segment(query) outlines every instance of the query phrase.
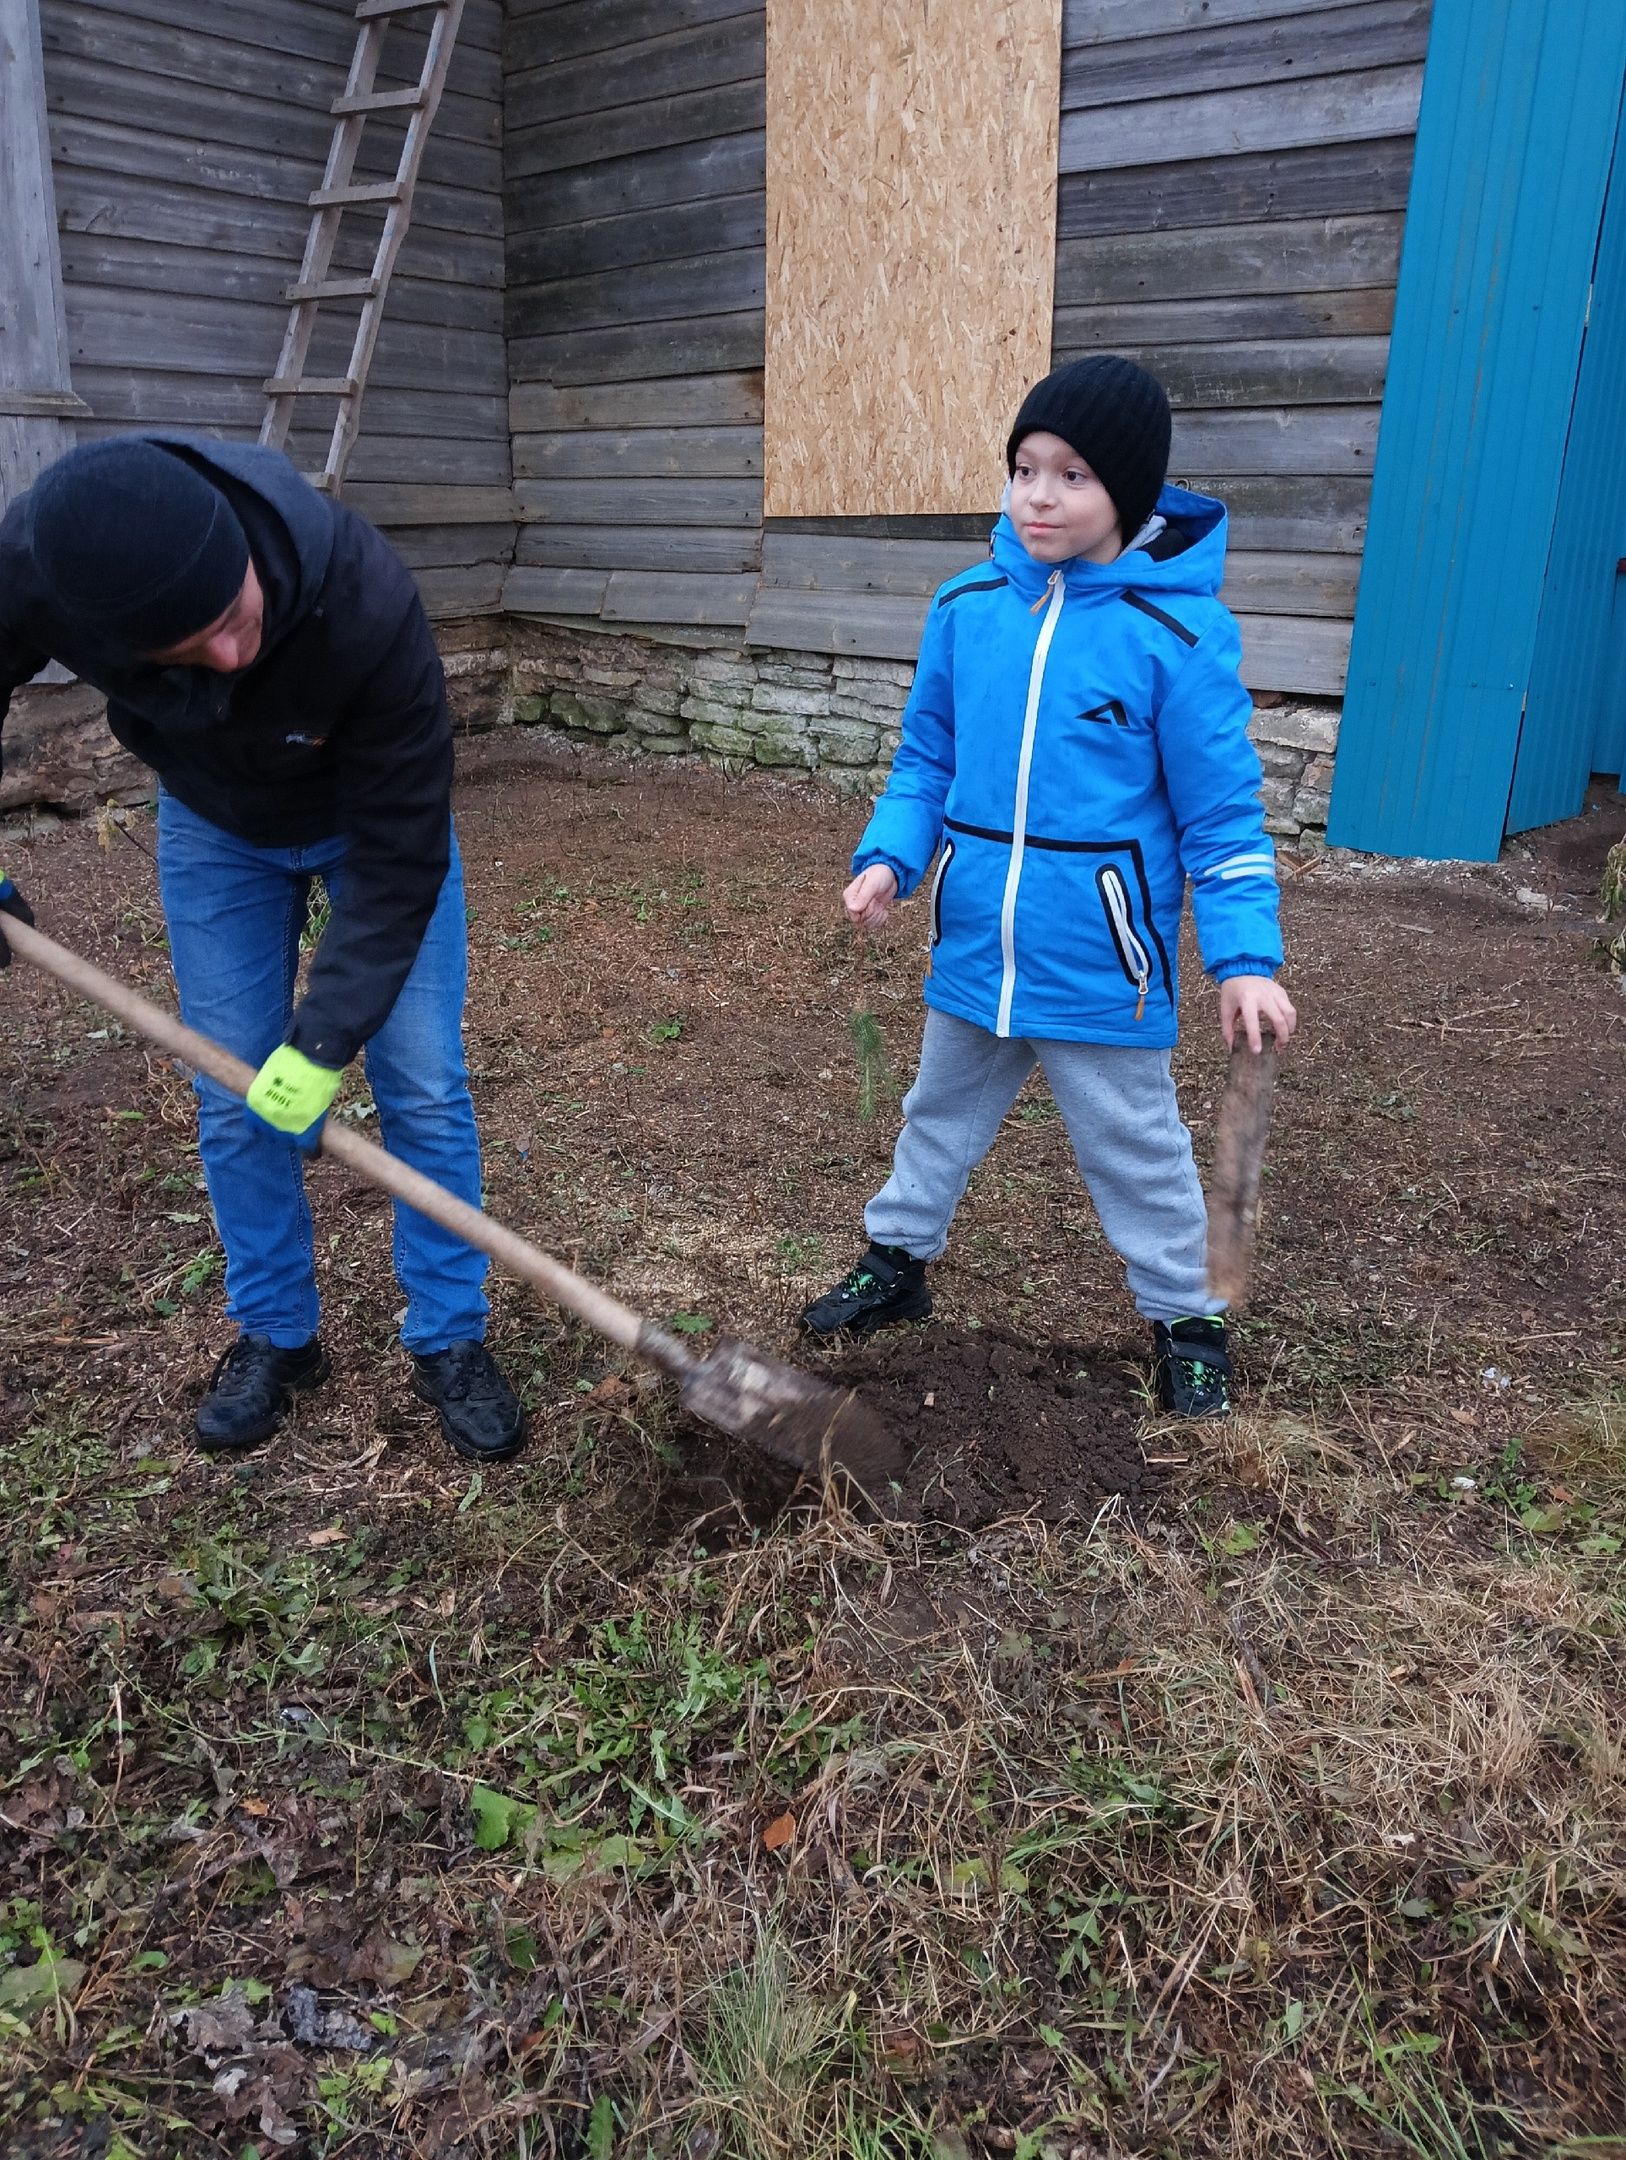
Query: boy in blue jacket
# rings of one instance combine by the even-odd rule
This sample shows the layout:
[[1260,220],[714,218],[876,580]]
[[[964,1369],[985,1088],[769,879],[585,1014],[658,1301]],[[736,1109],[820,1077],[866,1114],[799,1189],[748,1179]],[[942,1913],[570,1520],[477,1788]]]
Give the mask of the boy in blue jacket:
[[1220,985],[1220,1029],[1229,1047],[1239,1027],[1255,1049],[1267,1024],[1284,1043],[1296,1025],[1292,1003],[1273,979],[1282,960],[1273,849],[1262,828],[1259,762],[1245,731],[1252,703],[1238,676],[1239,631],[1216,596],[1224,565],[1226,514],[1221,503],[1166,483],[1171,418],[1163,388],[1132,361],[1101,354],[1060,367],[1028,393],[1006,445],[1010,482],[988,560],[950,580],[934,596],[892,773],[854,856],[844,903],[854,924],[873,930],[936,862],[922,1055],[889,1180],[865,1209],[869,1251],[802,1319],[810,1333],[864,1332],[931,1312],[924,1267],[939,1256],[967,1182],[1036,1061],[1049,1081],[1100,1219],[1153,1336],[1158,1398],[1180,1416],[1225,1415],[1231,1368],[1222,1313],[1205,1288],[1205,1204],[1169,1069],[1177,1028],[1176,948],[1187,880],[1205,967]]

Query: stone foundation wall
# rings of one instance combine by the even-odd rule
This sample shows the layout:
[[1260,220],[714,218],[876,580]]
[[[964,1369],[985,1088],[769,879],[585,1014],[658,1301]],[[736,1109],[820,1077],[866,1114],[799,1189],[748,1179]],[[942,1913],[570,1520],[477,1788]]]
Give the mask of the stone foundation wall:
[[[520,619],[487,618],[439,627],[454,720],[461,730],[543,724],[574,739],[653,756],[697,755],[733,774],[753,768],[812,774],[851,794],[877,793],[886,779],[913,673],[912,663],[792,651],[748,650],[709,631],[670,636],[580,630]],[[151,775],[120,752],[106,731],[99,699],[82,685],[24,689],[14,700],[0,810],[81,812],[109,799],[130,801],[151,794]],[[1336,702],[1259,697],[1250,729],[1264,766],[1265,827],[1284,841],[1316,846],[1324,837],[1339,717]]]
[[[511,718],[520,725],[549,725],[580,741],[599,741],[632,752],[664,756],[696,754],[732,772],[755,767],[813,773],[849,793],[876,792],[883,786],[913,674],[913,663],[791,651],[745,649],[737,643],[672,641],[631,633],[585,632],[539,623],[510,624]],[[1264,766],[1263,800],[1267,830],[1283,839],[1316,845],[1324,838],[1340,709],[1334,700],[1293,700],[1267,693],[1257,700],[1250,730]]]

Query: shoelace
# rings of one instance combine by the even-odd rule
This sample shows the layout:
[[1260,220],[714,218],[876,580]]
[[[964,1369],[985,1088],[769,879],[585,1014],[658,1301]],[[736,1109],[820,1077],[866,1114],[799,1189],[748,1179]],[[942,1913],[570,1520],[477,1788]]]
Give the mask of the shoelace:
[[482,1344],[458,1345],[446,1353],[446,1378],[441,1391],[447,1400],[467,1400],[479,1393],[491,1391],[478,1387],[480,1382],[490,1376]]
[[240,1378],[239,1370],[262,1362],[267,1355],[266,1348],[241,1335],[218,1358],[210,1378],[209,1391],[215,1392],[223,1378],[230,1380]]

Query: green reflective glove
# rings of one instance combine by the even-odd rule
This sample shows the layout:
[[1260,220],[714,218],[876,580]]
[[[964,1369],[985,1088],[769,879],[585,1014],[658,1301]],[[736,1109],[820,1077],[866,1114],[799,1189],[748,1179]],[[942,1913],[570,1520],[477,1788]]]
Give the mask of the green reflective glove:
[[314,1063],[288,1044],[280,1045],[258,1070],[245,1098],[250,1115],[308,1153],[319,1145],[321,1124],[338,1091],[343,1073]]

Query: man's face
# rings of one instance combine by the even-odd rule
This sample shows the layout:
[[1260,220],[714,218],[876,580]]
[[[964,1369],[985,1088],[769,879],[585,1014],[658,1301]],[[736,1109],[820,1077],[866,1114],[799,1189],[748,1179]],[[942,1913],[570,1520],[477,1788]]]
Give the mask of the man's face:
[[1039,562],[1057,563],[1080,556],[1097,563],[1111,562],[1122,551],[1123,540],[1113,499],[1085,461],[1061,437],[1040,430],[1024,437],[1015,454],[1008,512],[1026,549]]
[[193,666],[223,673],[234,673],[250,666],[259,652],[263,631],[264,597],[252,560],[239,593],[224,613],[211,624],[180,643],[143,656],[161,666]]

